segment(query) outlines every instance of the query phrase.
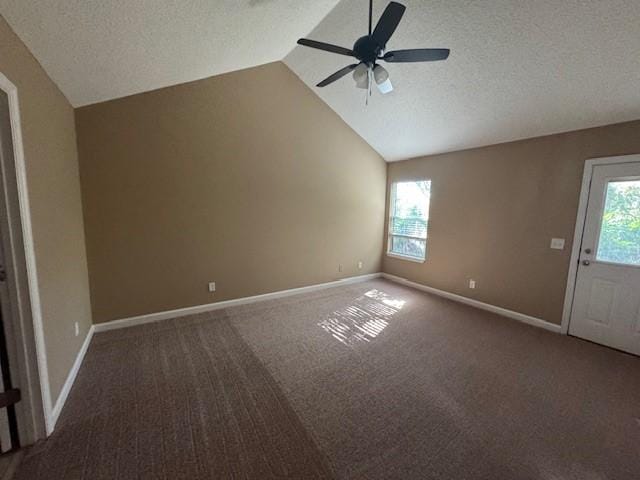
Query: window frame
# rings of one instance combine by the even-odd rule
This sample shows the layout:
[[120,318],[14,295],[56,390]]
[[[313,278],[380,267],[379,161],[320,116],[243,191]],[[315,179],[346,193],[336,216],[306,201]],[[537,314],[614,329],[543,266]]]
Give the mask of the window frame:
[[[386,256],[393,258],[418,263],[425,263],[428,255],[427,251],[430,207],[431,185],[431,179],[427,178],[420,179],[404,180],[393,181],[390,186],[387,231],[387,241]],[[429,191],[429,200],[427,203],[428,208],[425,209],[427,216],[427,237],[425,238],[417,237],[408,235],[396,234],[392,234],[392,227],[394,215],[396,196],[396,191],[398,183],[416,183],[419,182],[429,182],[430,186]],[[392,251],[393,242],[392,241],[393,237],[407,238],[420,241],[424,241],[425,247],[425,254],[424,258],[405,255]]]

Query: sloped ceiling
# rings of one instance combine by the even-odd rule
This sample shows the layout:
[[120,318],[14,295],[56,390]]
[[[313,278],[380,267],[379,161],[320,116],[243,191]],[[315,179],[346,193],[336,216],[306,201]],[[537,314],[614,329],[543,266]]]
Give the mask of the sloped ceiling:
[[[428,64],[387,64],[396,91],[384,97],[375,92],[367,107],[363,90],[356,90],[349,76],[322,90],[314,87],[317,82],[350,62],[349,58],[295,46],[296,38],[304,36],[349,47],[367,28],[368,0],[93,0],[0,0],[0,11],[75,107],[85,105],[283,59],[285,63],[358,133],[388,161],[479,146],[640,118],[640,0],[538,0],[529,2],[508,0],[400,0],[409,8],[388,48],[447,47],[453,51],[448,61]],[[388,2],[375,0],[376,20]]]
[[[342,118],[388,161],[462,149],[640,118],[640,0],[542,0],[530,1],[400,0],[408,8],[403,20],[387,48],[448,47],[453,51],[448,61],[423,64],[386,64],[396,91],[383,97],[376,92],[365,107],[365,91],[355,89],[353,80],[347,77],[323,89],[313,88]],[[367,29],[367,2],[343,0],[308,37],[349,47]],[[297,46],[284,61],[310,87],[351,61],[347,58]],[[388,2],[376,1],[376,19]]]
[[305,35],[337,4],[336,0],[0,0],[0,12],[30,49],[72,104],[76,107],[199,79],[280,60],[291,50],[298,37]]

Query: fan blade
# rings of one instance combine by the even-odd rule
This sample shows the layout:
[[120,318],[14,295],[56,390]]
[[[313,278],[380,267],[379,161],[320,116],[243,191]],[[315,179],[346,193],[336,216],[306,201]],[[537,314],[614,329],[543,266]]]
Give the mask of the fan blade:
[[319,83],[318,82],[317,87],[324,87],[338,80],[352,71],[359,65],[357,64],[353,64],[348,66],[347,66],[331,75]]
[[352,50],[342,47],[322,42],[301,38],[297,43],[301,45],[325,51],[329,52],[343,55],[348,56],[355,56],[355,54]]
[[411,49],[407,50],[400,50],[387,52],[382,58],[382,60],[392,63],[428,62],[435,61],[444,60],[448,58],[450,53],[450,49]]
[[399,24],[407,7],[396,2],[390,2],[383,13],[372,35],[373,38],[380,47],[384,48]]

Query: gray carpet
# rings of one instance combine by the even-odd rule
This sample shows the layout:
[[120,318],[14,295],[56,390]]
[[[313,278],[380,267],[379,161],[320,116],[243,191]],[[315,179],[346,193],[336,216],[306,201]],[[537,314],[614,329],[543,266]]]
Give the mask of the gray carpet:
[[31,449],[18,472],[17,479],[233,478],[444,479],[533,479],[620,480],[640,478],[640,359],[570,337],[562,336],[384,281],[377,280],[180,319],[96,335],[53,437]]

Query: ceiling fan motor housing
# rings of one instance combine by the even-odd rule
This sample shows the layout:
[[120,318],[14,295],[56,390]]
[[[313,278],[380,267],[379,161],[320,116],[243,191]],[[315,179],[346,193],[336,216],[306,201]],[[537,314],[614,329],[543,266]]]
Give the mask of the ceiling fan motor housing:
[[355,43],[353,49],[357,58],[363,62],[370,64],[375,63],[383,49],[384,46],[380,46],[371,36],[366,35],[358,39]]

